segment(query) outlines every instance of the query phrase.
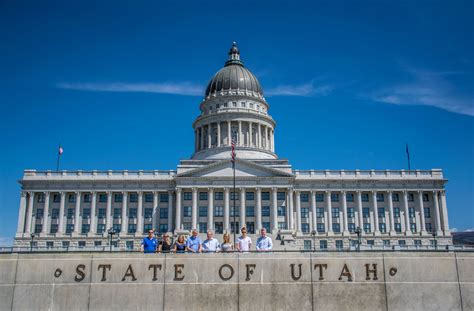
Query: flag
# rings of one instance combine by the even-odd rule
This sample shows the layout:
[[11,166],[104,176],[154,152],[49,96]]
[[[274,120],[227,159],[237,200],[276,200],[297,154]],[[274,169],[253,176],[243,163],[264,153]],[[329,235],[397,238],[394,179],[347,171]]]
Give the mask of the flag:
[[235,150],[235,138],[232,138],[231,145],[231,155],[232,161],[234,164],[235,160],[235,155],[236,157]]
[[59,155],[62,155],[63,151],[63,149],[61,145],[59,145],[58,152]]

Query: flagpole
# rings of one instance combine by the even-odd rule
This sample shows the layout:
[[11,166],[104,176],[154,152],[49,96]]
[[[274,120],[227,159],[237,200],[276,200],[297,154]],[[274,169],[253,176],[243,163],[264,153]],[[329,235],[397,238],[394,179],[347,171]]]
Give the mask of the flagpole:
[[234,246],[235,248],[236,238],[236,229],[237,231],[236,224],[236,186],[235,167],[235,160],[234,158],[232,162],[233,172],[233,216],[234,228],[233,232],[234,236]]
[[59,172],[60,157],[61,155],[60,148],[61,150],[61,143],[58,148],[58,153],[57,162],[57,166],[56,171]]
[[410,157],[408,144],[406,144],[407,161],[408,163],[408,171],[410,172],[408,172],[410,175],[411,168],[410,161]]

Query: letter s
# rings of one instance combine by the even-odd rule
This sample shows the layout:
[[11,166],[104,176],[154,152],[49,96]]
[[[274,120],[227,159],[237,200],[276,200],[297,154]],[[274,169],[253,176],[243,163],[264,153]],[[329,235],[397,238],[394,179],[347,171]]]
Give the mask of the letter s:
[[79,264],[76,268],[76,272],[77,274],[74,279],[76,282],[80,282],[85,279],[85,274],[84,269],[85,271],[85,265],[83,264]]

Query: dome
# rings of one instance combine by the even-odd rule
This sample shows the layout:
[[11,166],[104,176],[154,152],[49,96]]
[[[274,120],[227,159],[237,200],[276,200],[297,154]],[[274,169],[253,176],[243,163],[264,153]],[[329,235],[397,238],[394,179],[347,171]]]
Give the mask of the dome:
[[256,77],[246,68],[240,60],[240,53],[235,42],[229,52],[229,60],[226,62],[224,67],[218,71],[210,81],[206,89],[205,98],[209,98],[214,96],[237,95],[245,95],[259,98],[263,98],[263,91]]

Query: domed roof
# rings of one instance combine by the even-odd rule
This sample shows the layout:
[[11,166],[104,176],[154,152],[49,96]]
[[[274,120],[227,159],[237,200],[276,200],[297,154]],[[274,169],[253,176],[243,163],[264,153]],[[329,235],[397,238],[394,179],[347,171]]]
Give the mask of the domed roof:
[[256,77],[245,67],[240,59],[240,53],[235,42],[229,52],[229,60],[226,62],[224,67],[218,71],[210,81],[207,87],[205,94],[205,99],[216,96],[237,95],[244,95],[251,96],[263,99],[263,91]]

